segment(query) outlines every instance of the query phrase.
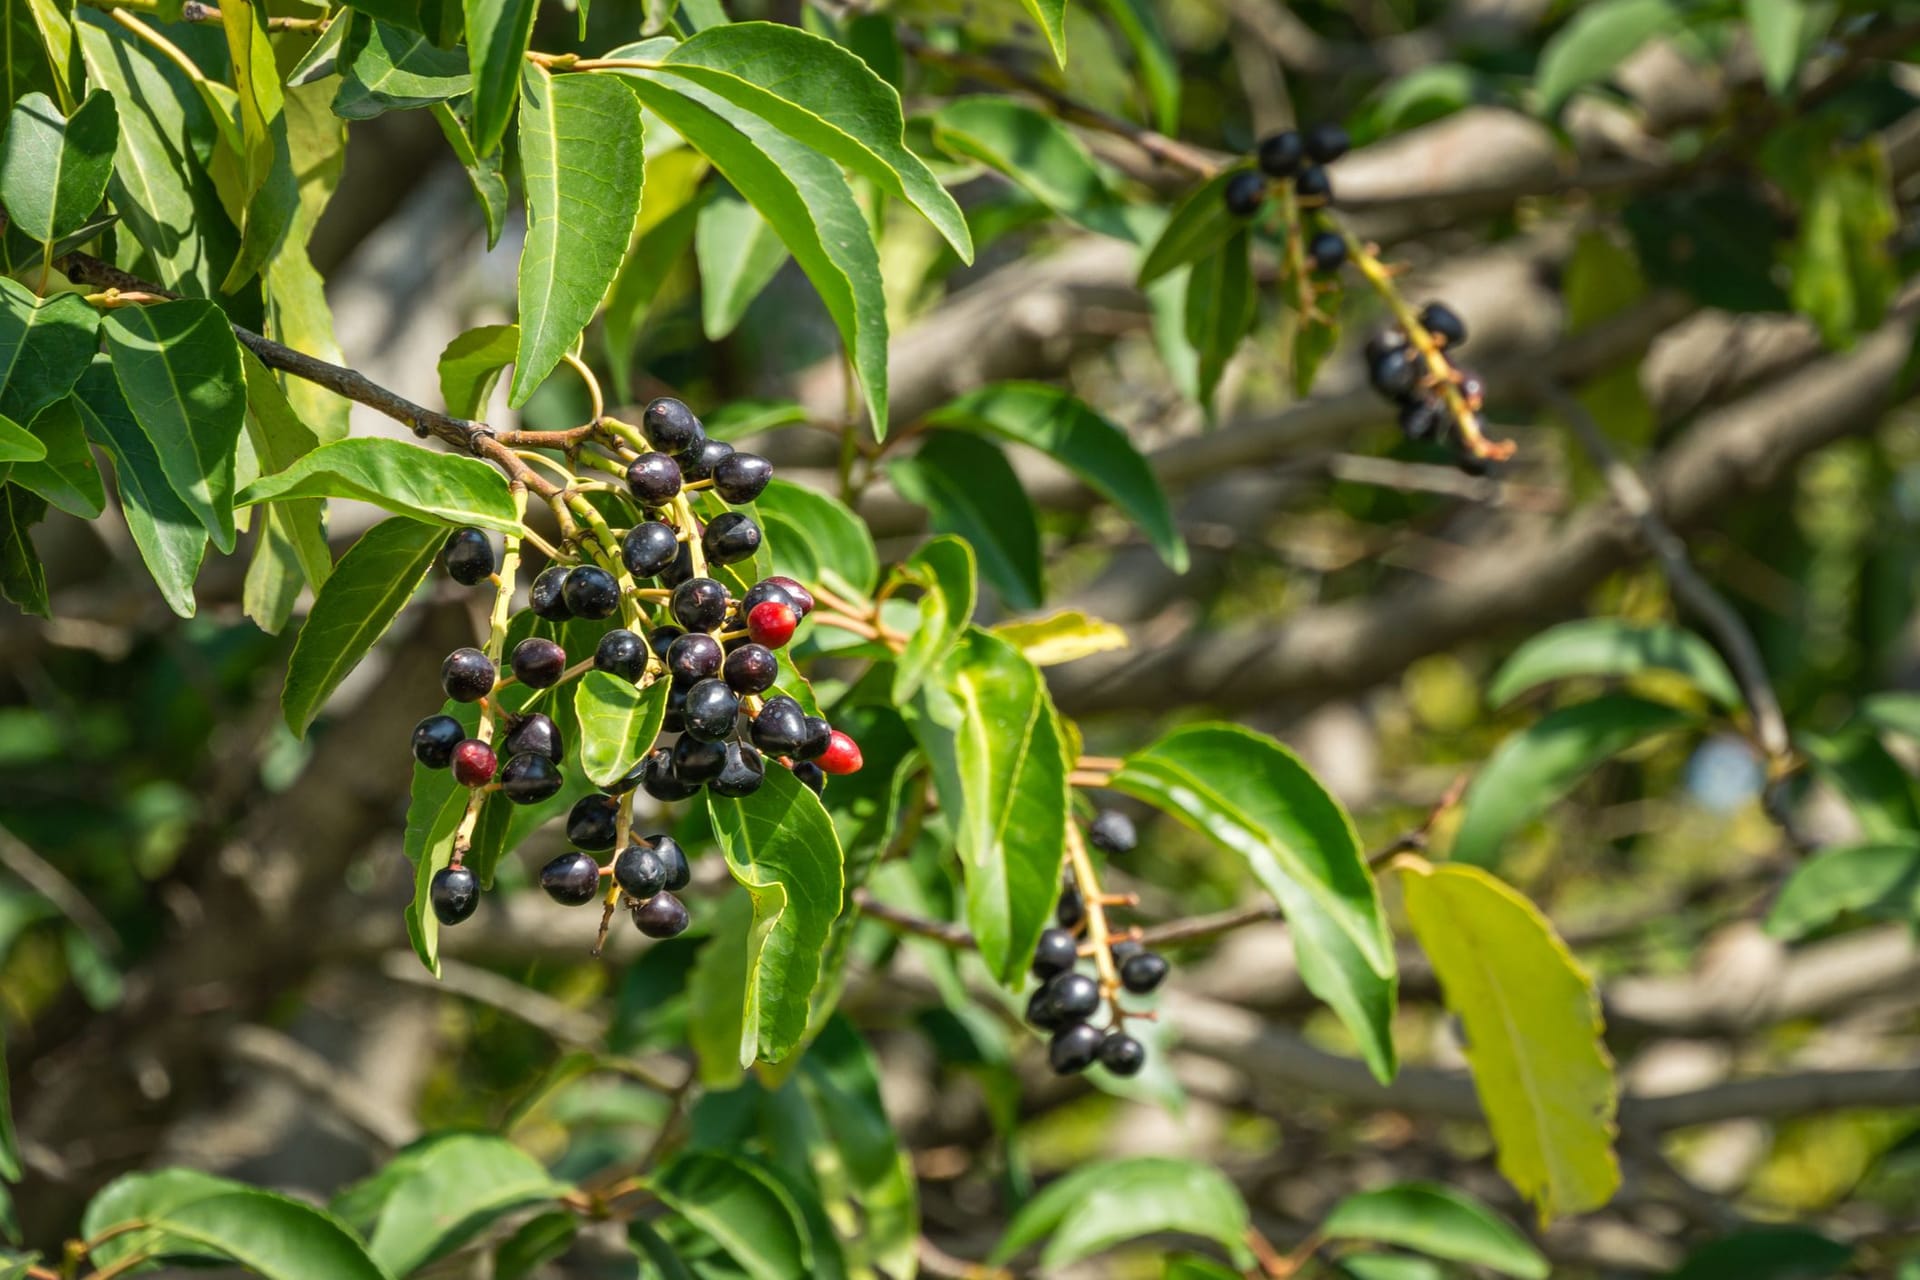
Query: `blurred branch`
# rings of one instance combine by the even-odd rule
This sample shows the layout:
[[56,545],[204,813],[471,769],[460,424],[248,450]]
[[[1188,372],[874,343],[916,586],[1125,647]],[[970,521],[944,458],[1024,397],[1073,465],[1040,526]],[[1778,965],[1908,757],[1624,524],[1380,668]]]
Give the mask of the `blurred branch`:
[[122,943],[111,925],[84,894],[57,869],[4,827],[0,827],[0,863],[72,921],[106,955],[117,955]]
[[418,1128],[409,1117],[369,1104],[364,1092],[352,1078],[342,1076],[340,1066],[288,1036],[262,1026],[240,1024],[226,1031],[223,1046],[230,1057],[251,1067],[267,1069],[288,1080],[390,1154],[418,1136]]

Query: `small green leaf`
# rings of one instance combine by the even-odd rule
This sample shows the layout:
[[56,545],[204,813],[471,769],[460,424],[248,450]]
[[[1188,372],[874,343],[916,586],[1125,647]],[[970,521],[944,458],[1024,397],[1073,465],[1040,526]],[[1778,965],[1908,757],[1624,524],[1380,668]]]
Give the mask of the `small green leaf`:
[[878,578],[878,556],[865,522],[834,497],[775,477],[755,502],[754,509],[772,547],[774,571],[804,581],[818,581],[824,571],[833,573],[862,596],[873,590]]
[[1143,288],[1164,276],[1215,251],[1244,227],[1227,211],[1224,196],[1225,187],[1245,166],[1236,166],[1220,173],[1191,191],[1177,206],[1146,252],[1136,282]]
[[1020,0],[1023,6],[1039,25],[1058,64],[1063,69],[1066,65],[1065,22],[1066,0]]
[[1815,17],[1805,0],[1743,0],[1743,7],[1754,45],[1769,91],[1777,97],[1783,97],[1792,86],[1808,44]]
[[734,195],[722,193],[707,202],[698,215],[694,237],[695,253],[701,276],[702,329],[709,341],[718,341],[733,331],[754,299],[764,290],[790,256],[780,237],[751,205]]
[[444,136],[465,170],[481,206],[487,229],[487,248],[491,251],[496,246],[504,227],[509,203],[509,190],[504,171],[504,156],[498,149],[483,156],[475,151],[466,120],[471,111],[471,98],[461,100],[458,108],[446,102],[435,102],[430,109]]
[[286,470],[254,481],[237,497],[241,507],[269,500],[306,497],[355,498],[417,520],[457,525],[468,524],[503,532],[518,532],[520,528],[506,480],[498,471],[477,459],[457,456],[385,437],[349,438],[312,451]]
[[1599,1002],[1590,979],[1538,909],[1523,896],[1479,867],[1431,864],[1409,857],[1399,862],[1408,918],[1441,983],[1447,1008],[1462,1021],[1468,1060],[1505,1177],[1538,1208],[1543,1221],[1604,1206],[1621,1182],[1612,1146],[1618,1090],[1603,1039]]
[[585,673],[574,691],[574,704],[580,725],[580,764],[589,780],[598,785],[612,784],[631,770],[652,746],[664,718],[669,687],[667,680],[656,680],[643,687],[610,673],[594,670]]
[[1096,654],[1127,648],[1130,642],[1126,633],[1121,627],[1076,610],[1067,610],[1041,618],[998,623],[992,629],[993,633],[1014,644],[1031,662],[1040,667],[1058,665]]
[[118,123],[114,100],[109,94],[96,90],[88,95],[68,120],[45,94],[32,93],[14,102],[0,154],[0,198],[12,223],[40,243],[47,244],[81,227],[95,213],[105,196],[118,141]]
[[43,519],[48,508],[45,500],[19,486],[8,483],[0,486],[0,595],[25,611],[43,617],[49,616],[49,603],[44,570],[30,535],[31,526]]
[[424,34],[377,21],[349,10],[347,34],[337,59],[341,80],[331,106],[335,114],[347,120],[369,119],[389,111],[411,109],[443,102],[470,92],[471,84],[467,59],[460,51],[437,49]]
[[1579,7],[1543,48],[1534,77],[1542,114],[1554,115],[1575,91],[1610,77],[1618,67],[1652,37],[1680,28],[1684,20],[1669,0],[1602,0]]
[[[538,7],[537,0],[463,0],[464,25],[473,85],[472,132],[475,153],[483,158],[495,153],[503,140],[523,86],[522,71]],[[637,128],[633,140],[633,155],[639,155]]]
[[[1198,356],[1196,381],[1197,397],[1209,416],[1213,413],[1213,396],[1226,366],[1257,317],[1257,295],[1250,262],[1250,240],[1246,228],[1240,228],[1217,249],[1196,261],[1189,276],[1184,311],[1186,337]],[[1312,324],[1303,320],[1299,328],[1310,329]]]
[[399,1169],[399,1177],[385,1179],[377,1219],[367,1246],[372,1258],[391,1276],[405,1276],[454,1250],[505,1214],[565,1195],[569,1185],[554,1179],[536,1159],[505,1139],[483,1133],[444,1133],[430,1136],[402,1150],[389,1167]]
[[679,1155],[649,1180],[648,1187],[674,1212],[720,1246],[750,1280],[789,1280],[814,1274],[807,1232],[797,1204],[777,1178],[756,1160],[705,1150],[690,1150]]
[[1038,608],[1045,594],[1040,534],[1033,504],[998,444],[963,432],[931,431],[912,455],[888,462],[888,477],[905,498],[927,508],[933,529],[961,536],[975,549],[982,576],[994,586],[1009,607],[1021,611]]
[[1920,917],[1920,843],[1908,842],[1857,845],[1828,849],[1794,868],[1767,915],[1765,927],[1769,935],[1789,941],[1799,939],[1853,912],[1877,920],[1911,920]]
[[940,147],[953,155],[978,160],[1005,175],[1053,211],[1093,231],[1135,243],[1144,243],[1144,222],[1115,195],[1086,147],[1055,119],[1013,98],[983,95],[958,99],[943,106],[934,117],[934,137]]
[[37,436],[4,417],[0,417],[0,463],[31,462],[47,457],[47,447]]
[[1625,695],[1605,695],[1583,703],[1557,709],[1524,730],[1507,738],[1481,768],[1466,792],[1463,815],[1450,855],[1457,860],[1486,866],[1497,860],[1506,841],[1525,823],[1538,816],[1594,768],[1645,739],[1691,722],[1690,714],[1678,708]]
[[297,736],[302,736],[331,693],[383,635],[421,583],[446,539],[443,527],[395,517],[371,528],[343,557],[317,595],[290,657],[281,700],[285,721]]
[[897,660],[892,695],[896,705],[910,701],[922,681],[944,660],[970,623],[975,603],[975,561],[970,547],[960,538],[945,534],[921,546],[902,566],[902,576],[924,588],[919,603],[919,622]]
[[1861,719],[1880,728],[1920,741],[1920,693],[1889,692],[1872,695],[1863,700],[1859,712]]
[[519,343],[519,330],[517,325],[487,325],[468,330],[449,342],[438,360],[439,381],[447,412],[454,417],[471,420],[481,420],[502,371],[513,362]]
[[1667,1280],[1816,1280],[1844,1275],[1853,1257],[1853,1249],[1806,1227],[1754,1227],[1702,1245],[1689,1254]]
[[1817,772],[1841,792],[1861,823],[1868,839],[1877,842],[1902,841],[1920,831],[1920,803],[1916,802],[1914,782],[1867,725],[1855,723],[1832,735],[1801,734],[1796,743],[1806,752]]
[[1050,1184],[1020,1207],[990,1259],[1000,1265],[1043,1238],[1049,1240],[1039,1259],[1043,1269],[1062,1268],[1131,1239],[1170,1231],[1212,1240],[1229,1254],[1238,1268],[1252,1268],[1253,1256],[1246,1242],[1249,1222],[1246,1204],[1230,1179],[1215,1166],[1196,1160],[1150,1156],[1092,1162]]
[[1438,1183],[1411,1182],[1348,1196],[1334,1206],[1320,1226],[1319,1233],[1327,1239],[1359,1240],[1394,1245],[1450,1260],[1484,1267],[1526,1280],[1543,1280],[1551,1274],[1548,1260],[1515,1228],[1469,1194]]
[[1181,96],[1181,76],[1179,64],[1152,0],[1102,0],[1102,6],[1134,51],[1144,85],[1153,109],[1155,126],[1162,134],[1178,134]]
[[842,1016],[830,1017],[801,1061],[800,1086],[812,1103],[817,1120],[830,1139],[859,1212],[859,1228],[847,1245],[879,1273],[906,1276],[915,1272],[919,1221],[916,1183],[909,1154],[890,1123],[881,1094],[877,1061],[859,1034]]
[[45,446],[42,459],[14,463],[10,475],[12,482],[41,495],[56,507],[80,519],[91,520],[99,516],[105,505],[105,489],[87,441],[77,403],[71,396],[47,407],[33,420],[32,433]]
[[1682,674],[1707,697],[1727,708],[1738,708],[1743,702],[1739,687],[1717,652],[1694,632],[1668,625],[1638,625],[1615,617],[1581,619],[1556,626],[1527,640],[1505,662],[1488,685],[1487,700],[1494,707],[1503,706],[1524,693],[1551,682],[1574,677],[1626,677],[1655,669]]
[[67,395],[90,364],[98,345],[99,315],[77,294],[60,294],[42,301],[12,279],[0,278],[0,411],[17,426],[30,425],[42,410]]

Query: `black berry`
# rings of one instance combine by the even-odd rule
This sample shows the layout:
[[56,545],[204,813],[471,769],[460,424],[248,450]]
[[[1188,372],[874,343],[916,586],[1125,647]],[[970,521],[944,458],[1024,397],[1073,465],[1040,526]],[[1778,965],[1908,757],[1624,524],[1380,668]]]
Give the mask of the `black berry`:
[[765,489],[773,474],[773,465],[760,455],[737,451],[719,460],[714,466],[712,476],[715,492],[725,501],[735,504],[751,502]]
[[721,679],[711,678],[699,682],[688,689],[684,711],[685,733],[695,738],[711,742],[721,741],[732,735],[740,708],[739,697]]
[[710,793],[728,798],[742,798],[756,792],[763,783],[765,766],[760,752],[753,747],[736,742],[730,742],[724,745],[725,763],[718,775],[708,785]]
[[554,641],[540,637],[529,637],[517,643],[509,659],[514,675],[524,684],[535,689],[546,688],[558,682],[566,668],[566,655],[564,649]]
[[466,731],[458,719],[450,715],[438,714],[423,719],[415,726],[412,736],[412,749],[415,759],[429,768],[438,769],[447,768],[451,763],[454,749],[466,736]]
[[718,675],[721,670],[724,657],[720,643],[711,635],[701,631],[684,633],[672,642],[667,652],[666,661],[672,677],[686,685]]
[[1100,813],[1088,827],[1088,841],[1096,848],[1111,855],[1123,855],[1132,851],[1137,842],[1137,833],[1133,823],[1124,812],[1117,810],[1107,810]]
[[1403,433],[1409,440],[1420,441],[1437,439],[1445,432],[1449,413],[1444,402],[1436,397],[1424,396],[1406,401],[1400,408],[1398,422]]
[[1048,981],[1046,989],[1053,1005],[1066,1019],[1079,1020],[1091,1016],[1100,1005],[1100,986],[1091,976],[1070,971],[1060,973]]
[[779,663],[771,650],[760,644],[748,643],[736,649],[725,657],[724,669],[726,684],[742,696],[762,693],[773,685],[779,674]]
[[594,661],[595,669],[635,682],[644,674],[648,659],[648,645],[636,632],[623,628],[615,628],[603,635],[596,648]]
[[635,909],[633,915],[636,926],[646,936],[657,939],[669,939],[685,931],[691,921],[686,908],[671,892],[663,891]]
[[591,856],[582,852],[570,851],[557,856],[542,868],[539,878],[541,887],[556,901],[564,905],[582,905],[592,901],[600,895],[600,868]]
[[804,735],[798,749],[794,754],[804,760],[814,760],[826,754],[832,744],[832,728],[824,718],[807,714],[804,718]]
[[577,617],[596,620],[612,616],[619,607],[619,587],[614,575],[594,565],[579,565],[569,572],[564,586],[563,595],[567,608]]
[[642,414],[642,427],[647,437],[656,448],[668,453],[677,453],[705,440],[704,430],[700,421],[682,401],[668,397],[654,399],[647,405]]
[[1389,352],[1405,348],[1408,344],[1407,335],[1399,328],[1387,328],[1378,331],[1370,336],[1364,348],[1365,361],[1370,367],[1378,362]]
[[1457,348],[1464,345],[1467,339],[1467,330],[1463,320],[1453,309],[1441,302],[1430,302],[1424,306],[1417,318],[1421,326],[1427,330],[1440,346]]
[[687,633],[684,629],[670,624],[666,624],[654,628],[648,635],[648,644],[654,654],[664,662],[674,641]]
[[629,573],[636,578],[653,578],[667,570],[681,551],[681,546],[672,527],[660,521],[646,521],[630,528],[622,541],[622,560]]
[[566,836],[569,843],[580,849],[601,852],[612,849],[616,841],[618,802],[614,797],[602,794],[594,794],[583,797],[575,803],[569,813],[566,826]]
[[613,782],[601,785],[599,789],[604,796],[617,797],[626,794],[642,784],[646,777],[647,766],[651,758],[651,754],[645,757],[625,774]]
[[1314,166],[1308,166],[1301,171],[1294,180],[1296,193],[1303,205],[1310,208],[1331,204],[1333,200],[1332,184],[1324,169]]
[[1313,236],[1305,249],[1312,269],[1322,273],[1329,273],[1337,270],[1347,261],[1348,251],[1344,240],[1337,232],[1323,231]]
[[1068,1075],[1084,1071],[1096,1060],[1102,1041],[1102,1033],[1091,1025],[1082,1022],[1067,1026],[1055,1033],[1049,1045],[1048,1055],[1050,1068],[1057,1074]]
[[555,795],[564,784],[557,765],[545,755],[529,752],[511,757],[500,775],[501,790],[511,802],[518,804],[532,804],[541,802]]
[[543,713],[530,713],[510,721],[509,731],[504,743],[506,754],[510,757],[526,754],[540,755],[557,764],[564,758],[564,745],[558,727],[550,717]]
[[730,511],[717,516],[707,524],[702,537],[703,550],[709,561],[718,564],[730,564],[751,558],[760,547],[762,536],[760,528],[754,520],[743,513]]
[[726,587],[711,578],[702,577],[691,579],[674,588],[670,605],[673,616],[680,625],[690,631],[710,631],[724,620],[728,603]]
[[656,850],[646,845],[637,843],[630,845],[620,853],[614,864],[613,875],[621,890],[633,898],[644,900],[654,897],[664,889],[667,878],[667,870]]
[[529,605],[536,616],[549,621],[566,621],[572,616],[564,597],[564,586],[570,570],[562,565],[551,565],[536,576],[530,588]]
[[788,576],[776,575],[765,579],[764,583],[779,587],[787,593],[792,603],[803,620],[815,608],[815,600],[812,594],[800,583]]
[[1143,1068],[1146,1058],[1146,1048],[1136,1039],[1116,1030],[1108,1033],[1100,1043],[1098,1053],[1100,1064],[1118,1076],[1128,1077],[1136,1075]]
[[1421,361],[1418,353],[1407,347],[1403,346],[1383,351],[1369,366],[1369,378],[1375,389],[1389,400],[1400,401],[1413,394],[1418,387],[1421,375]]
[[660,506],[669,502],[681,492],[682,478],[678,464],[666,453],[650,452],[640,455],[627,467],[626,478],[630,489],[636,500],[645,506]]
[[671,749],[662,747],[650,752],[639,767],[641,774],[640,783],[651,797],[665,804],[689,799],[700,791],[701,784],[680,782],[673,774]]
[[1318,164],[1329,164],[1343,156],[1351,148],[1351,140],[1347,130],[1338,124],[1320,123],[1308,127],[1303,133],[1304,148],[1308,156]]
[[1062,927],[1070,930],[1078,927],[1085,919],[1084,903],[1076,887],[1069,884],[1063,887],[1056,908],[1056,921]]
[[715,466],[735,452],[734,447],[720,440],[706,439],[697,445],[677,454],[675,459],[686,481],[695,481],[711,479]]
[[430,904],[435,915],[442,925],[451,926],[456,925],[471,917],[478,905],[479,889],[477,878],[473,872],[463,866],[449,866],[435,873],[430,882]]
[[1121,965],[1121,979],[1127,990],[1136,994],[1146,994],[1157,988],[1165,978],[1169,970],[1168,962],[1159,954],[1149,951],[1143,951],[1130,957]]
[[677,549],[673,561],[656,575],[661,585],[671,588],[677,587],[695,576],[692,557],[693,545],[690,541],[677,543]]
[[1265,200],[1267,192],[1267,181],[1261,173],[1253,170],[1246,170],[1235,174],[1229,179],[1224,188],[1224,199],[1229,212],[1233,217],[1248,218],[1257,213]]
[[750,725],[750,737],[755,746],[767,754],[778,756],[792,756],[799,752],[806,733],[806,717],[799,703],[789,696],[779,695],[766,701]]
[[489,578],[496,568],[492,545],[486,534],[477,528],[467,527],[455,530],[445,541],[442,554],[443,562],[449,576],[461,585],[473,586]]
[[662,834],[648,836],[646,841],[653,846],[666,870],[666,889],[672,891],[684,890],[691,881],[691,872],[688,860],[680,844],[670,836]]
[[1043,985],[1032,993],[1026,1011],[1026,1022],[1041,1030],[1056,1031],[1068,1026],[1070,1021],[1056,1009],[1049,998],[1047,988]]
[[684,686],[671,682],[665,710],[663,716],[663,730],[672,733],[680,733],[685,731],[685,711],[687,690],[691,686]]
[[824,794],[826,775],[819,765],[810,761],[800,761],[793,764],[791,770],[795,778],[819,796]]
[[469,703],[477,701],[492,692],[496,679],[496,672],[493,662],[480,649],[464,647],[456,650],[444,660],[441,673],[442,686],[448,697],[458,702]]
[[719,775],[726,763],[725,743],[717,741],[703,741],[690,735],[682,735],[672,749],[673,776],[680,783],[697,785],[707,783]]
[[1032,972],[1036,977],[1047,979],[1073,968],[1077,960],[1078,944],[1073,934],[1065,929],[1055,927],[1043,930],[1039,937],[1032,963]]
[[1305,149],[1301,135],[1295,130],[1287,130],[1268,136],[1259,143],[1256,154],[1258,166],[1268,176],[1275,179],[1292,178],[1302,165]]

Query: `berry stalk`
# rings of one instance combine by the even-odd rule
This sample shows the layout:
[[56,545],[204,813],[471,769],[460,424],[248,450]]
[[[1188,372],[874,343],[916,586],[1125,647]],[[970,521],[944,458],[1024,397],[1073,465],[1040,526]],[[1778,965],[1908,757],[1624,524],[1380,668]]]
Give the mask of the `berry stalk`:
[[1075,885],[1084,904],[1087,935],[1093,949],[1093,957],[1103,994],[1107,997],[1116,1025],[1124,1018],[1119,1001],[1122,985],[1120,974],[1112,954],[1112,936],[1106,914],[1105,897],[1077,823],[1070,818],[1066,828],[1066,849]]
[[[489,631],[484,650],[496,670],[500,667],[511,617],[511,608],[520,560],[521,537],[518,532],[504,535],[500,568],[495,576],[496,592],[489,619]],[[466,809],[455,835],[450,866],[462,866],[487,793],[486,788],[474,787],[470,793]],[[492,698],[482,698],[475,739],[490,744],[493,738],[494,703]],[[523,526],[526,516],[527,488],[516,481],[509,486],[517,522]]]

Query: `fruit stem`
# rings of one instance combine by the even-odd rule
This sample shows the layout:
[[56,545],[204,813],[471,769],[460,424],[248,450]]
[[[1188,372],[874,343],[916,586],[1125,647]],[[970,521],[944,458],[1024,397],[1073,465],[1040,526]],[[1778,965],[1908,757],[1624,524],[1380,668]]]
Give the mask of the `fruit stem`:
[[597,424],[603,432],[630,447],[640,453],[652,451],[652,447],[639,427],[609,416],[602,416]]
[[676,496],[669,509],[677,528],[685,535],[695,577],[708,577],[708,569],[703,546],[701,542],[699,524],[687,495],[683,492]]
[[1122,1016],[1118,1001],[1122,985],[1111,951],[1111,935],[1106,915],[1105,898],[1077,823],[1070,816],[1066,826],[1066,848],[1075,884],[1083,903],[1088,937],[1094,948],[1093,957],[1103,991],[1117,1020]]
[[575,463],[624,479],[627,470],[611,459],[590,451],[582,450],[575,455]]
[[589,394],[591,409],[588,419],[589,424],[600,422],[604,418],[605,401],[599,381],[589,366],[570,350],[561,357],[581,378]]

